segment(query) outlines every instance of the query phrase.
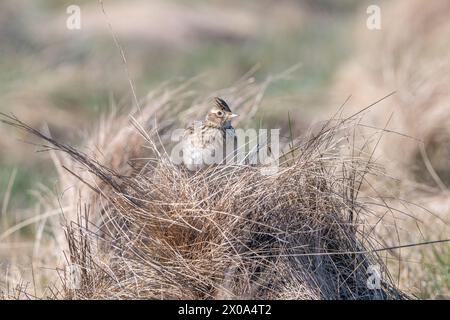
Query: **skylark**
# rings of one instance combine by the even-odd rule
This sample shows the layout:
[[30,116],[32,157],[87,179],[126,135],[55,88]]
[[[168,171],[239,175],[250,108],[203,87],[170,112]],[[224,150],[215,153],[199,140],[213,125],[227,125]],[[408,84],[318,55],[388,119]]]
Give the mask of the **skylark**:
[[202,169],[210,165],[221,163],[230,157],[230,152],[234,153],[234,138],[235,136],[234,129],[231,124],[231,119],[237,116],[230,109],[227,103],[223,99],[215,97],[212,109],[208,113],[204,121],[195,123],[187,128],[184,133],[182,146],[183,156],[183,163],[189,170],[193,171]]

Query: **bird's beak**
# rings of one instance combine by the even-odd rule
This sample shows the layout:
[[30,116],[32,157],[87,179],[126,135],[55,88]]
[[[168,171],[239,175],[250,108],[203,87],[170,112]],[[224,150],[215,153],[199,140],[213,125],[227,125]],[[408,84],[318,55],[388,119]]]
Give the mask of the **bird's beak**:
[[231,116],[230,114],[229,118],[233,118],[238,116],[238,114],[231,113]]

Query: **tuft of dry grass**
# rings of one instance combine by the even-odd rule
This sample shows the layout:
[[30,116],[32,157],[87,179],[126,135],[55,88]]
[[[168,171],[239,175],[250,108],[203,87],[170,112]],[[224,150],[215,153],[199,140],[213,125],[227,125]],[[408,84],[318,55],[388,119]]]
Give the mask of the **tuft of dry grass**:
[[[55,140],[48,135],[34,129],[14,116],[3,115],[2,121],[33,134],[46,141],[42,148],[65,155],[53,157],[64,170],[60,171],[62,184],[69,177],[77,179],[65,201],[60,199],[60,205],[73,210],[64,210],[63,236],[55,236],[63,250],[66,261],[58,267],[60,282],[45,291],[44,297],[74,299],[381,299],[402,299],[407,297],[393,282],[379,253],[395,249],[383,247],[373,234],[367,221],[374,213],[371,209],[371,200],[359,197],[360,180],[369,175],[380,175],[380,168],[355,150],[348,156],[341,150],[352,146],[350,141],[358,115],[342,118],[339,114],[301,138],[286,143],[278,172],[271,175],[263,175],[259,166],[237,165],[215,166],[194,174],[170,161],[169,133],[185,119],[175,114],[202,114],[207,107],[204,99],[187,99],[189,91],[183,86],[169,93],[167,87],[149,98],[146,106],[129,118],[116,114],[103,123],[102,128],[92,141],[96,148],[85,152]],[[225,92],[240,112],[256,112],[264,86],[243,82],[243,86]],[[380,271],[380,286],[374,289],[368,285],[374,268]],[[19,298],[27,290],[4,293]],[[170,123],[162,119],[174,119]]]

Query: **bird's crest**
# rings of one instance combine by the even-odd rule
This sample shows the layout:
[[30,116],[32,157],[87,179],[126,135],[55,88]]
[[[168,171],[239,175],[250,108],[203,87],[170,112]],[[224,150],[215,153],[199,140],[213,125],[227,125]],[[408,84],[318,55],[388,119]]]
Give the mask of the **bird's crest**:
[[215,104],[218,108],[227,112],[231,112],[231,111],[227,103],[222,99],[218,97],[215,97],[214,100]]

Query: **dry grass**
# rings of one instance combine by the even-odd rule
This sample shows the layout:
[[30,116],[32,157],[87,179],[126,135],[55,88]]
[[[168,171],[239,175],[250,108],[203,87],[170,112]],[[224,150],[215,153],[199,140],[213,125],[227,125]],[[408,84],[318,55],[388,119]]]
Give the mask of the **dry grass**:
[[[186,85],[173,89],[166,87],[150,96],[144,107],[129,118],[118,113],[105,121],[85,152],[61,143],[30,127],[13,116],[3,115],[3,121],[46,140],[44,148],[57,152],[54,157],[61,170],[62,190],[68,182],[72,187],[59,201],[65,219],[62,229],[55,228],[55,240],[63,250],[66,261],[58,266],[60,281],[53,282],[39,297],[81,299],[233,299],[237,298],[260,299],[401,299],[407,296],[396,288],[379,254],[394,249],[383,247],[374,236],[367,221],[375,213],[371,208],[375,200],[383,207],[382,199],[367,199],[358,197],[362,179],[371,175],[381,175],[380,168],[362,155],[363,150],[354,150],[349,157],[342,150],[354,146],[350,143],[359,115],[343,119],[339,114],[305,136],[287,143],[278,174],[262,175],[259,166],[230,165],[213,167],[194,174],[171,162],[168,153],[170,132],[180,126],[184,114],[196,117],[207,109],[206,98],[194,99]],[[250,114],[256,112],[267,82],[261,85],[243,80],[239,85],[218,93],[227,96],[239,113]],[[381,274],[380,289],[369,289],[367,283],[370,266],[379,266]],[[37,296],[22,285],[12,290],[3,289],[5,297],[22,298]]]
[[[389,245],[449,237],[450,195],[450,93],[448,89],[450,61],[450,24],[448,18],[450,11],[450,2],[437,0],[425,5],[422,1],[396,1],[382,6],[382,31],[363,30],[358,23],[360,49],[353,60],[342,67],[336,81],[335,92],[346,95],[352,93],[353,108],[349,112],[389,91],[396,90],[396,95],[370,111],[362,123],[365,127],[359,134],[368,135],[373,133],[372,127],[392,130],[398,133],[388,133],[379,141],[375,138],[372,145],[378,144],[373,157],[386,168],[386,174],[396,179],[373,179],[364,185],[364,193],[368,196],[383,196],[391,207],[410,212],[410,218],[388,212],[390,223],[397,223],[399,232],[377,227],[378,235]],[[390,264],[400,287],[406,290],[421,291],[424,297],[449,297],[450,286],[448,262],[448,243],[432,249],[426,248],[400,251],[396,253],[399,262]],[[436,290],[435,283],[440,283]],[[407,263],[399,261],[412,261]]]
[[[381,142],[379,152],[385,155],[386,163],[391,159],[395,160],[390,168],[403,178],[414,180],[442,188],[450,186],[449,174],[450,110],[448,103],[450,99],[450,91],[448,90],[450,61],[450,43],[447,39],[450,34],[450,24],[447,18],[450,11],[450,4],[446,1],[437,0],[425,7],[421,1],[397,1],[393,4],[384,6],[383,30],[379,32],[371,32],[366,30],[359,35],[361,47],[355,59],[342,67],[337,79],[336,92],[351,94],[355,108],[382,95],[387,91],[397,91],[396,96],[373,109],[365,119],[365,123],[379,128],[384,126],[392,114],[389,127],[396,131],[424,142],[420,145],[416,140],[394,135]],[[400,146],[392,149],[393,141]],[[379,54],[378,48],[383,48],[382,55]],[[369,37],[373,40],[369,43],[365,40]]]

